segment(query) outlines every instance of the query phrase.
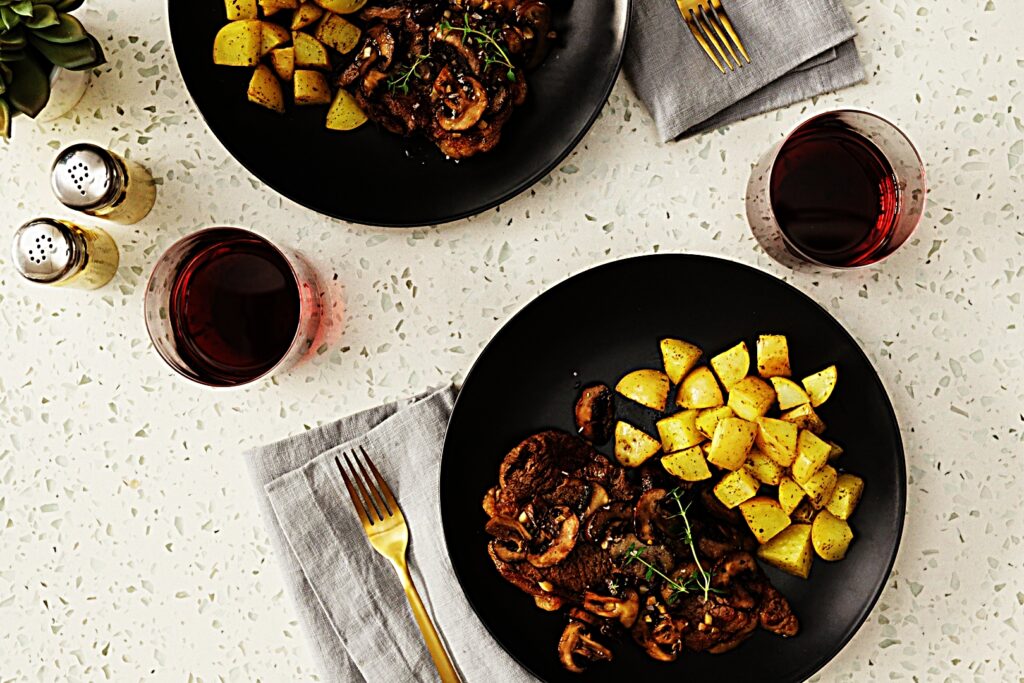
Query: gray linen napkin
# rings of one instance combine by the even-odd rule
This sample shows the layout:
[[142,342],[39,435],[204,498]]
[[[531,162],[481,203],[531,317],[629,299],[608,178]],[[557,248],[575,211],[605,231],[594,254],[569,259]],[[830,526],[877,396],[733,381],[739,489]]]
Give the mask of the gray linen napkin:
[[497,645],[476,617],[460,589],[448,559],[441,525],[439,505],[439,464],[445,430],[457,393],[452,386],[402,402],[384,405],[246,452],[246,461],[257,489],[259,503],[283,576],[324,679],[335,683],[437,681],[437,675],[396,575],[388,562],[370,548],[333,460],[336,454],[363,445],[397,496],[411,530],[409,559],[412,576],[464,680],[516,683],[535,680]]
[[856,33],[841,0],[722,0],[753,63],[722,76],[693,37],[673,0],[633,0],[630,32],[624,67],[628,79],[651,113],[663,141],[694,135],[826,92],[838,90],[866,79],[853,39]]

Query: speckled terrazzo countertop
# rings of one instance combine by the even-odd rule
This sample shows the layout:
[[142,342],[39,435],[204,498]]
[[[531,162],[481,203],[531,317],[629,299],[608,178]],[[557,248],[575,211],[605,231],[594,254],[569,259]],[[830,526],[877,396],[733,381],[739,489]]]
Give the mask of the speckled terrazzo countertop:
[[[5,245],[0,256],[0,681],[303,681],[317,678],[281,583],[240,457],[242,449],[436,383],[462,378],[482,346],[511,314],[551,284],[592,265],[633,254],[685,250],[726,256],[781,276],[819,301],[859,339],[888,388],[903,428],[910,477],[907,525],[896,568],[873,614],[845,650],[814,681],[1024,681],[1024,416],[1024,193],[1024,56],[1020,1],[850,0],[869,77],[866,84],[677,144],[657,144],[653,123],[621,80],[601,117],[576,152],[533,189],[495,211],[436,230],[384,231],[328,220],[282,199],[248,175],[207,132],[186,94],[174,63],[159,2],[92,0],[78,15],[105,41],[110,62],[71,116],[43,126],[19,119],[12,144],[0,147],[0,214],[9,230],[35,215],[67,216],[48,193],[44,170],[57,147],[83,138],[104,143],[147,164],[161,182],[156,209],[140,226],[110,228],[123,249],[119,276],[102,291],[88,293],[27,286],[12,271]],[[344,301],[344,322],[314,360],[271,382],[234,392],[212,393],[176,379],[151,350],[141,314],[144,280],[156,255],[184,233],[216,223],[245,225],[307,253]],[[751,162],[786,130],[809,113],[841,105],[871,108],[896,120],[919,145],[930,173],[930,208],[914,239],[881,267],[850,273],[792,273],[762,255],[745,224],[743,194]]]

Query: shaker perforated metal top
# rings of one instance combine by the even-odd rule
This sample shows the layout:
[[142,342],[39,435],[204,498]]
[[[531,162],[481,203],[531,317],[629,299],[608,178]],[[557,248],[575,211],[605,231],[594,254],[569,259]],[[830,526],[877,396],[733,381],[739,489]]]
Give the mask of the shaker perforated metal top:
[[51,174],[51,186],[58,200],[67,207],[82,211],[86,211],[108,205],[117,199],[124,184],[124,171],[113,155],[103,148],[87,143],[80,143],[68,147],[59,154],[54,163]]
[[76,234],[67,226],[59,222],[47,219],[40,219],[25,224],[16,231],[12,247],[12,260],[21,275],[32,281],[42,283],[55,283],[71,276],[80,270],[84,257],[84,246]]

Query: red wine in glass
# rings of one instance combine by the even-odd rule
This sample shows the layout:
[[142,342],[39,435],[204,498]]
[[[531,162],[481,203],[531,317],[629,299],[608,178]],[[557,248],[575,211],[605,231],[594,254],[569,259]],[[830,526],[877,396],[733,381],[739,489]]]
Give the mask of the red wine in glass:
[[748,189],[748,213],[755,236],[768,253],[788,264],[792,261],[773,246],[779,240],[789,254],[813,263],[840,268],[860,267],[880,261],[905,242],[917,225],[923,212],[926,189],[922,161],[907,137],[892,124],[871,113],[853,110],[842,110],[821,114],[800,125],[755,166]]
[[174,244],[157,264],[147,292],[147,325],[157,350],[171,366],[190,379],[211,386],[237,386],[257,379],[282,365],[286,357],[298,357],[309,348],[319,323],[319,309],[314,276],[298,257],[288,258],[283,251],[256,234],[236,228],[214,228],[195,233]]

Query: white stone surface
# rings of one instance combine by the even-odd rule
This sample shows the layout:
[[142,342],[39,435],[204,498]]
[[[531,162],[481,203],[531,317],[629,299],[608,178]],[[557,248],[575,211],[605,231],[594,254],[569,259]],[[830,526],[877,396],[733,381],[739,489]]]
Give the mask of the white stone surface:
[[[36,215],[66,216],[47,189],[46,168],[57,147],[82,138],[104,143],[147,164],[161,183],[156,210],[138,227],[111,227],[123,257],[118,279],[101,291],[88,293],[27,286],[13,273],[5,246],[0,259],[0,681],[315,681],[315,673],[281,584],[239,455],[242,449],[373,404],[464,375],[477,353],[508,316],[554,282],[597,263],[639,253],[686,250],[727,256],[783,277],[818,300],[860,340],[891,393],[903,430],[910,474],[908,523],[895,571],[875,611],[849,645],[815,681],[1024,681],[1024,515],[1021,511],[1024,445],[1024,223],[1024,57],[1020,1],[851,0],[870,80],[862,85],[679,144],[658,145],[651,120],[621,81],[601,117],[574,155],[536,187],[495,211],[436,230],[386,231],[333,222],[280,198],[245,172],[209,134],[185,93],[171,53],[160,2],[92,0],[78,14],[104,41],[110,59],[72,115],[42,126],[18,119],[13,142],[0,148],[0,214],[9,230]],[[274,381],[235,392],[209,392],[175,378],[151,350],[142,317],[143,285],[154,258],[182,234],[215,223],[245,225],[309,254],[328,281],[337,273],[345,324],[315,360]],[[745,225],[743,195],[750,163],[785,131],[810,113],[841,105],[869,107],[900,123],[923,151],[932,188],[929,211],[914,239],[881,267],[850,273],[791,273],[762,255]]]

